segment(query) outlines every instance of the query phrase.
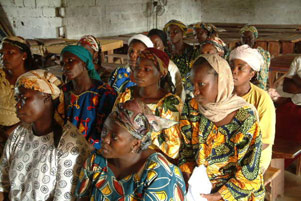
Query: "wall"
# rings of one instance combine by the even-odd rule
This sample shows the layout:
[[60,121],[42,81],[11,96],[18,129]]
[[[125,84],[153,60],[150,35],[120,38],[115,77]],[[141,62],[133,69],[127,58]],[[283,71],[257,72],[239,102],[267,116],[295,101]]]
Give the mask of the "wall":
[[201,6],[202,20],[206,22],[219,22],[238,23],[261,24],[301,24],[301,0],[201,0]]
[[[58,28],[65,25],[66,35],[69,38],[78,38],[86,34],[93,34],[96,36],[107,36],[146,31],[155,27],[155,21],[153,16],[149,14],[150,7],[152,0],[0,0],[0,14],[1,20],[7,18],[16,35],[20,35],[26,38],[49,38],[58,36]],[[162,28],[166,22],[172,19],[178,19],[188,24],[200,21],[215,22],[249,23],[270,24],[301,24],[301,0],[168,0],[166,13],[158,17],[158,27]],[[60,7],[65,7],[65,18],[56,17],[56,9]]]
[[57,37],[57,27],[62,26],[62,19],[56,16],[56,7],[60,7],[61,3],[61,0],[1,0],[0,3],[1,7],[0,14],[1,20],[7,19],[10,24],[9,26],[13,28],[14,34],[22,36],[25,38],[46,38]]
[[[155,27],[155,18],[150,13],[151,0],[88,0],[84,1],[78,0],[65,0],[66,14],[65,18],[63,19],[63,23],[66,27],[66,34],[68,38],[78,38],[83,35],[92,33],[96,36],[107,36],[147,31]],[[166,22],[172,19],[179,19],[186,23],[193,23],[201,20],[200,12],[201,8],[200,0],[168,0],[167,9],[163,15],[158,17],[158,27],[162,28]]]

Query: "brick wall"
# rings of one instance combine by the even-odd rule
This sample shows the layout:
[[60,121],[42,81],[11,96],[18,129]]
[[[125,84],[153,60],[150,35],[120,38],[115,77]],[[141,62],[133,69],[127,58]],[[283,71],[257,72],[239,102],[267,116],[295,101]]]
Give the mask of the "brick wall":
[[57,28],[62,26],[62,18],[56,17],[56,8],[61,6],[61,0],[0,0],[1,9],[0,15],[1,19],[8,20],[15,34],[22,36],[25,38],[45,38],[58,37]]
[[[155,27],[155,16],[150,14],[150,10],[151,0],[89,0],[85,1],[77,0],[65,0],[66,11],[66,15],[62,22],[66,28],[66,34],[68,38],[78,38],[83,35],[92,33],[96,36],[106,36],[123,34],[135,32],[140,32],[147,31]],[[167,9],[163,15],[158,17],[158,28],[162,28],[166,22],[172,19],[179,19],[186,23],[193,23],[201,20],[201,16],[200,11],[201,7],[200,0],[168,0]]]

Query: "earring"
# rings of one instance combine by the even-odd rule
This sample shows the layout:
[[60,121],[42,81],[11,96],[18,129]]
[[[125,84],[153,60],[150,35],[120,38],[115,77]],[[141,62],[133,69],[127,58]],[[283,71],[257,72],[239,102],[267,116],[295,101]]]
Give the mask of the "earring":
[[25,59],[26,58],[22,58],[23,62]]

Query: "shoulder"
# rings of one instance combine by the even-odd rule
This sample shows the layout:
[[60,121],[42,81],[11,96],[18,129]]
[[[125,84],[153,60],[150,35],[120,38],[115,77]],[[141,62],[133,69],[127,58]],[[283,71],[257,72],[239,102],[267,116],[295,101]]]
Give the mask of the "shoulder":
[[[264,90],[253,84],[251,84],[252,90],[251,94],[249,95],[254,97],[251,98],[256,99],[255,101],[260,105],[264,103],[265,104],[273,104],[272,100],[270,96],[267,91]],[[251,104],[253,104],[252,102]]]
[[71,122],[67,121],[65,125],[63,127],[63,132],[62,136],[60,140],[60,147],[65,151],[73,152],[71,153],[74,155],[78,155],[83,153],[80,152],[84,151],[84,153],[90,151],[89,147],[91,146],[89,144],[83,135],[80,132]]
[[148,157],[146,164],[145,169],[148,173],[146,174],[148,175],[147,179],[146,179],[148,183],[150,183],[157,178],[160,177],[170,178],[175,176],[181,178],[182,178],[182,175],[178,167],[169,162],[162,154],[156,152]]
[[123,74],[124,75],[129,75],[130,73],[130,68],[127,66],[122,66],[124,67],[119,67],[114,70],[112,74],[113,76],[114,77],[119,78],[116,76],[121,75]]
[[117,95],[116,91],[108,84],[98,80],[93,80],[94,84],[94,88],[93,86],[92,91],[95,91],[99,93],[104,93],[106,95]]
[[24,123],[22,123],[16,127],[12,132],[9,137],[12,143],[13,143],[20,140],[20,139],[24,138],[24,136],[28,135],[32,135],[32,129],[31,125]]

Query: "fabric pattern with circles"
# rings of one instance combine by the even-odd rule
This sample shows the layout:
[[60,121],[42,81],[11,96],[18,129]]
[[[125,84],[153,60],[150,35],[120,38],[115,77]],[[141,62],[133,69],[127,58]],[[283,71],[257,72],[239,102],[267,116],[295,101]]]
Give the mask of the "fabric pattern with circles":
[[81,133],[68,121],[63,128],[63,133],[57,149],[54,145],[53,133],[50,133],[45,136],[34,136],[31,125],[26,124],[22,124],[16,128],[10,136],[5,146],[0,167],[0,192],[8,192],[12,201],[23,200],[21,201],[31,200],[44,201],[52,198],[53,201],[75,200],[74,196],[74,192],[78,178],[78,169],[80,169],[83,162],[90,155],[89,144]]

